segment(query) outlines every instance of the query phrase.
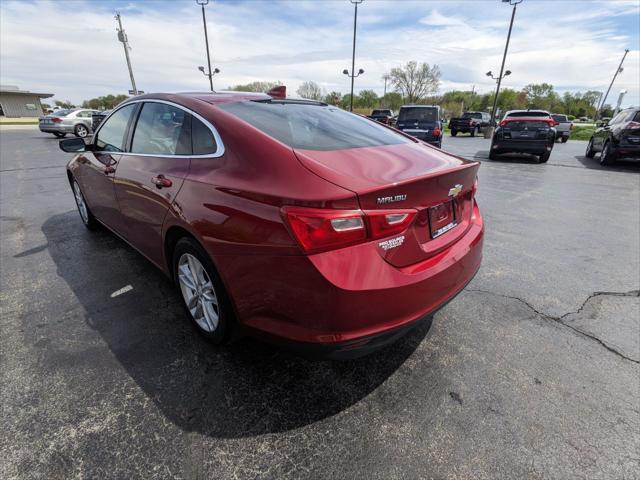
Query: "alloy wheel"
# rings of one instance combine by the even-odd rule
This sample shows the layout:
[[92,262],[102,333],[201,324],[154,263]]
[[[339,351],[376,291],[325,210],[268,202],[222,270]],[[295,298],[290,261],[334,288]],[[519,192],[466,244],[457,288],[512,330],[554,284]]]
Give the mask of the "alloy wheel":
[[74,180],[73,184],[73,188],[75,200],[80,214],[83,221],[86,225],[89,221],[88,210],[82,193],[80,189],[79,184]]
[[212,282],[204,267],[198,258],[188,253],[185,253],[180,256],[178,263],[178,278],[181,292],[186,305],[193,318],[201,329],[209,333],[214,332],[218,326],[220,313],[218,299]]
[[79,137],[83,138],[87,136],[88,132],[87,128],[83,125],[79,125],[76,127],[76,131]]

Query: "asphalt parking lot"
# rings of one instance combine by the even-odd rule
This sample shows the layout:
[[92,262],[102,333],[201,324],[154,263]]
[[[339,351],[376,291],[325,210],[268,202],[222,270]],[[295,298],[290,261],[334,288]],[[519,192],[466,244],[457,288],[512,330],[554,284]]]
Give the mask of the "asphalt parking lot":
[[488,161],[489,139],[447,136],[443,149],[481,162],[478,199],[487,223],[483,267],[465,291],[435,316],[430,330],[426,325],[374,356],[347,362],[311,362],[248,338],[225,347],[208,346],[188,323],[169,282],[144,259],[107,231],[89,232],[81,225],[63,168],[70,156],[58,150],[57,140],[31,127],[0,130],[1,270],[1,365],[0,477],[5,479],[132,478],[475,478],[640,478],[640,164],[627,163],[605,168],[583,156],[586,141],[557,144],[547,165],[522,156]]

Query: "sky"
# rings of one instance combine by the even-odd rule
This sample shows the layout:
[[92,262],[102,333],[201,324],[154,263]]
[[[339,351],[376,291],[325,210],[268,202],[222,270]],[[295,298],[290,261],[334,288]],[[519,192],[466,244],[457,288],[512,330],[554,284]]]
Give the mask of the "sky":
[[[122,45],[117,41],[114,11],[119,10],[131,47],[131,59],[138,88],[147,92],[208,90],[208,80],[196,67],[207,64],[201,10],[194,0],[106,0],[22,1],[2,0],[0,4],[0,83],[33,91],[55,93],[55,99],[77,102],[100,95],[125,93],[131,88]],[[351,67],[354,6],[347,0],[282,1],[250,0],[210,0],[206,12],[213,66],[222,71],[214,77],[214,88],[220,89],[257,80],[281,81],[292,94],[303,81],[313,80],[327,91],[349,92],[349,80],[341,71]],[[490,92],[496,85],[484,72],[499,72],[512,8],[499,0],[395,0],[365,0],[358,8],[356,67],[366,72],[355,80],[355,90],[372,89],[382,95],[384,73],[411,60],[438,65],[442,73],[440,93],[456,89]],[[606,103],[615,103],[621,89],[628,90],[622,106],[640,105],[640,0],[525,0],[518,5],[505,68],[514,72],[502,82],[505,87],[520,89],[529,83],[551,83],[557,91],[606,90],[626,47],[630,51]]]

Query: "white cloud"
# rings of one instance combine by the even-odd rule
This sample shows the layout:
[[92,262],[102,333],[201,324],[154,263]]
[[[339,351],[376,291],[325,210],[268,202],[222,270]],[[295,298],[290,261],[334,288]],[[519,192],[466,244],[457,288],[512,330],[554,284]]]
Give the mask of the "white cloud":
[[[292,92],[305,80],[315,80],[328,90],[348,91],[349,79],[340,73],[351,65],[353,6],[346,1],[276,3],[258,2],[211,3],[206,9],[214,64],[223,71],[213,79],[217,89],[255,80],[282,80]],[[366,1],[359,7],[356,69],[362,67],[367,73],[356,80],[356,89],[372,88],[382,93],[382,75],[391,68],[412,60],[439,64],[443,73],[443,89],[476,87],[476,91],[490,91],[495,85],[484,73],[499,70],[511,8],[496,0],[468,2],[404,2]],[[56,93],[56,97],[77,102],[98,95],[126,92],[130,87],[122,47],[117,41],[113,13],[101,2],[12,2],[4,0],[0,3],[0,82],[29,89]],[[513,72],[504,85],[518,89],[529,83],[548,82],[560,90],[606,89],[625,47],[631,49],[609,101],[623,88],[629,89],[625,104],[640,104],[640,66],[638,30],[628,19],[640,15],[637,1],[622,2],[580,2],[539,2],[528,0],[519,5],[506,66]],[[207,80],[196,68],[206,63],[200,9],[192,2],[143,2],[118,3],[132,48],[131,56],[138,87],[146,91],[206,90]]]

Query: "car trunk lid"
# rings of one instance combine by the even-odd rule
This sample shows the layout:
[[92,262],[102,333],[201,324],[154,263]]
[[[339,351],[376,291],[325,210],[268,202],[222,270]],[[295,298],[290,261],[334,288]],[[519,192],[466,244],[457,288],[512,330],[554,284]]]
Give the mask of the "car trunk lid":
[[439,253],[457,240],[469,228],[473,207],[474,184],[480,164],[456,157],[420,143],[414,143],[329,151],[294,150],[302,163],[314,173],[331,182],[356,193],[362,210],[378,216],[382,211],[392,215],[394,211],[415,211],[414,219],[403,232],[376,240],[378,252],[391,264],[401,267],[422,261]]

